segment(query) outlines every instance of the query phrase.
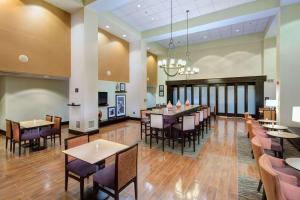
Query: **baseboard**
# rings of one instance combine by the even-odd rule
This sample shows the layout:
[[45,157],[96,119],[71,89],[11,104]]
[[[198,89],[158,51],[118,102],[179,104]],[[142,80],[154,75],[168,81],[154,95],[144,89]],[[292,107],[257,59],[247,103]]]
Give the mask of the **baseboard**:
[[5,131],[1,129],[0,130],[0,135],[6,135],[6,131]]
[[86,132],[79,131],[75,130],[69,129],[69,133],[76,135],[86,134],[91,135],[98,134],[99,133],[99,129],[94,130]]
[[130,120],[140,121],[141,119],[142,118],[134,117],[128,117],[129,121]]
[[107,120],[99,121],[99,128],[105,126],[114,124],[118,123],[123,122],[129,119],[129,117],[120,117],[122,118],[118,118]]

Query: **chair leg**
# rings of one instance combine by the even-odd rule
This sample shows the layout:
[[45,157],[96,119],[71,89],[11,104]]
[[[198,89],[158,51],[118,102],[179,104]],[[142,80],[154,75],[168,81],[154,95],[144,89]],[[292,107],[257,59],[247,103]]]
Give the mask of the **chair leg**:
[[60,141],[59,142],[61,147],[61,133],[60,131],[59,138]]
[[263,188],[263,191],[262,200],[267,200],[266,193],[265,195],[265,190]]
[[83,199],[84,195],[84,178],[80,178],[80,199],[83,200],[84,198]]
[[162,130],[162,149],[164,153],[164,149],[165,137],[165,132],[166,131]]
[[185,139],[184,133],[182,133],[182,141],[181,152],[183,156],[183,151],[184,147]]
[[196,133],[197,132],[193,131],[193,145],[194,153],[196,151],[195,144],[196,137]]
[[257,192],[260,192],[262,186],[262,182],[263,181],[259,180],[258,189],[257,187]]
[[135,196],[135,200],[139,199],[138,198],[138,187],[137,178],[135,178],[134,182]]
[[152,147],[152,132],[153,132],[152,128],[150,128],[150,150]]
[[21,140],[19,143],[18,149],[19,147],[19,157],[21,154]]
[[117,190],[115,193],[115,200],[119,200],[119,192]]
[[141,121],[140,126],[141,135],[140,136],[142,141],[143,128],[142,127],[143,125]]
[[69,190],[68,189],[68,172],[69,171],[65,170],[65,191]]
[[6,136],[6,148],[7,150],[8,142],[8,138]]
[[15,142],[13,142],[13,153],[15,153]]
[[10,142],[10,152],[12,152],[13,139],[11,137]]
[[98,184],[95,182],[93,182],[93,193],[96,197],[97,196],[98,190]]

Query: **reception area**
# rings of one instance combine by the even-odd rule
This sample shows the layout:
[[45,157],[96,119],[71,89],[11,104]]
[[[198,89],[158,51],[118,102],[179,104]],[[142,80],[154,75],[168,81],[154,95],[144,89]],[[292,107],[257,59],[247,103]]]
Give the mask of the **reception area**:
[[253,200],[298,200],[300,193],[300,109],[299,80],[300,68],[298,59],[300,50],[300,1],[294,0],[76,0],[0,0],[0,199],[10,200],[21,199],[66,199],[71,200],[134,199],[151,200],[162,199]]

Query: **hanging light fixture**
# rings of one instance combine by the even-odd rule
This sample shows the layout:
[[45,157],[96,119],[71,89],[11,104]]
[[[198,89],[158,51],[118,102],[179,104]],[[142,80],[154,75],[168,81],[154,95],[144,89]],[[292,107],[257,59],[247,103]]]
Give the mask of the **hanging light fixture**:
[[168,52],[167,59],[165,59],[158,61],[158,66],[161,68],[163,68],[165,73],[169,76],[173,77],[177,75],[180,69],[184,68],[186,65],[186,61],[182,59],[176,59],[176,47],[174,43],[173,36],[173,0],[171,0],[171,37],[168,46]]
[[198,67],[193,67],[192,64],[191,60],[190,55],[191,54],[189,50],[189,10],[186,11],[187,15],[187,44],[186,59],[186,63],[185,67],[179,69],[179,70],[178,74],[181,75],[191,75],[198,74],[200,71]]

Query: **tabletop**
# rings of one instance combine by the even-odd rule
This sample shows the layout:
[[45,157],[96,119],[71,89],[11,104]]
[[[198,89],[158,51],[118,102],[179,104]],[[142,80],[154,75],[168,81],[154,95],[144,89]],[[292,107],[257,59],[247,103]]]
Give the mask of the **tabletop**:
[[275,120],[264,119],[261,119],[257,120],[258,122],[263,123],[279,123],[279,122]]
[[281,131],[268,131],[267,134],[271,136],[281,138],[292,139],[299,138],[299,136],[295,134],[287,132]]
[[288,128],[289,127],[278,125],[267,124],[262,126],[264,127],[264,128],[276,130],[287,130]]
[[149,110],[148,112],[147,110],[147,114],[161,114],[167,116],[174,116],[190,112],[195,111],[201,107],[200,105],[191,105],[189,106],[182,106],[179,108],[178,108],[175,106],[174,105],[172,109],[164,108],[158,109],[154,111]]
[[20,125],[21,129],[29,129],[41,127],[53,125],[54,123],[55,122],[51,122],[44,120],[38,119],[38,120],[22,121],[21,120]]
[[94,141],[75,147],[62,151],[64,153],[71,156],[87,162],[91,164],[95,164],[96,163],[112,156],[118,152],[123,150],[129,147],[129,146],[110,141],[101,139],[99,139]]
[[298,170],[300,170],[300,158],[287,158],[285,161],[288,165]]

